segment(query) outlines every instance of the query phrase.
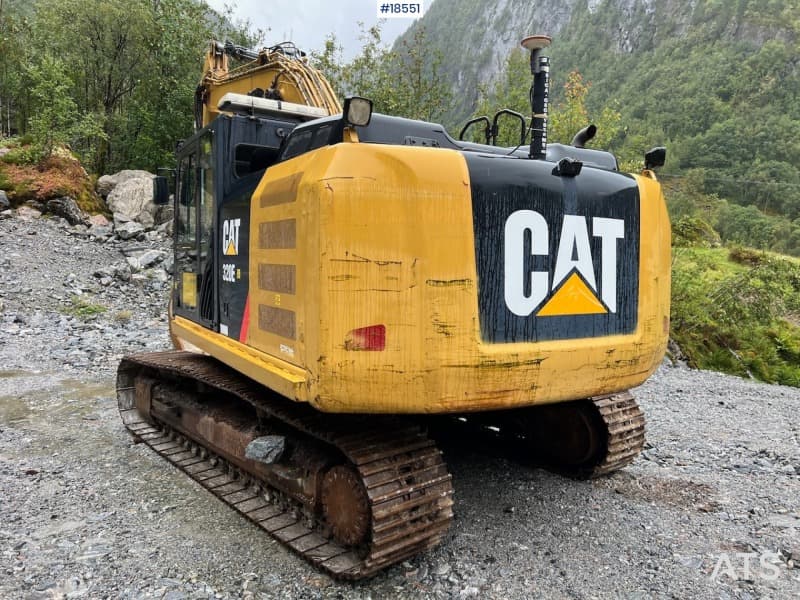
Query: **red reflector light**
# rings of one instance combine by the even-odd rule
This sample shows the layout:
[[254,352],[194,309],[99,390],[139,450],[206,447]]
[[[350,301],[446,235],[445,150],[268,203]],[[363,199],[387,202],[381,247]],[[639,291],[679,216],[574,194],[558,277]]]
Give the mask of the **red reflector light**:
[[385,347],[386,329],[384,325],[374,325],[353,330],[346,335],[344,346],[346,350],[367,351],[383,351]]

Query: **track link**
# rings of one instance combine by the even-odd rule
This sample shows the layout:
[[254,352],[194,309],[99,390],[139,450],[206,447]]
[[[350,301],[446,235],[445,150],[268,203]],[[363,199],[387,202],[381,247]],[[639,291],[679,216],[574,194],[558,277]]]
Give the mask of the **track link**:
[[[184,352],[160,352],[129,356],[122,360],[118,373],[118,403],[123,422],[131,433],[220,499],[317,567],[336,578],[355,580],[370,576],[382,569],[438,544],[452,521],[452,491],[451,478],[440,452],[418,426],[396,418],[331,415],[323,414],[306,405],[291,403],[207,356]],[[141,375],[192,380],[234,395],[269,416],[341,451],[358,474],[366,492],[370,514],[370,532],[367,544],[355,548],[342,545],[331,539],[326,525],[292,499],[206,449],[193,440],[163,424],[146,422],[135,407],[135,381]]]

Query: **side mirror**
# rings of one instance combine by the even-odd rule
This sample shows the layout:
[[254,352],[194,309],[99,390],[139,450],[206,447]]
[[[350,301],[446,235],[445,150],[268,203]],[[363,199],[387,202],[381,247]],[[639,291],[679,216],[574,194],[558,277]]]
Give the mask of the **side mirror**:
[[156,205],[165,205],[169,204],[169,197],[170,193],[169,189],[169,185],[167,177],[161,176],[156,176],[153,180],[153,203]]
[[345,99],[343,114],[346,126],[366,126],[370,123],[373,108],[373,104],[371,100],[361,97],[353,96]]
[[651,170],[655,168],[663,166],[665,164],[666,156],[666,147],[655,147],[645,153],[645,169]]

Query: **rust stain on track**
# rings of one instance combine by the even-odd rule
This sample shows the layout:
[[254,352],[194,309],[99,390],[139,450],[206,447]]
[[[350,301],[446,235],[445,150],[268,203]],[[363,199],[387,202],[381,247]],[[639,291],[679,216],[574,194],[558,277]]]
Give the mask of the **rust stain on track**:
[[[452,521],[452,481],[440,452],[418,426],[395,418],[331,415],[321,413],[308,406],[294,403],[276,396],[260,385],[245,378],[209,357],[185,352],[163,352],[130,356],[123,359],[118,372],[118,402],[122,420],[131,433],[216,496],[314,565],[336,578],[353,580],[371,576],[380,570],[438,544]],[[260,411],[340,451],[355,468],[367,493],[371,523],[368,544],[354,548],[337,543],[326,534],[324,524],[267,484],[208,451],[193,440],[163,425],[146,422],[136,409],[135,390],[137,377],[154,375],[169,379],[189,379],[235,395]]]

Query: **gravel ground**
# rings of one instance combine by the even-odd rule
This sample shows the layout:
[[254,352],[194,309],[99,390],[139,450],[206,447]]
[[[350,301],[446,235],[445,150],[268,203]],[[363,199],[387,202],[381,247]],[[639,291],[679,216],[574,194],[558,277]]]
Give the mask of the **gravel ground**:
[[[123,242],[108,236],[96,238],[54,219],[0,220],[0,591],[1,598],[472,598],[800,598],[800,390],[666,365],[636,393],[648,417],[648,445],[643,457],[622,472],[595,482],[574,482],[519,463],[482,444],[448,441],[443,447],[456,489],[456,519],[442,546],[356,585],[334,582],[270,539],[140,444],[134,446],[116,416],[113,369],[122,353],[167,347],[163,263],[170,243],[154,233],[144,240]],[[139,270],[136,260],[150,251],[162,253],[150,268]]]

